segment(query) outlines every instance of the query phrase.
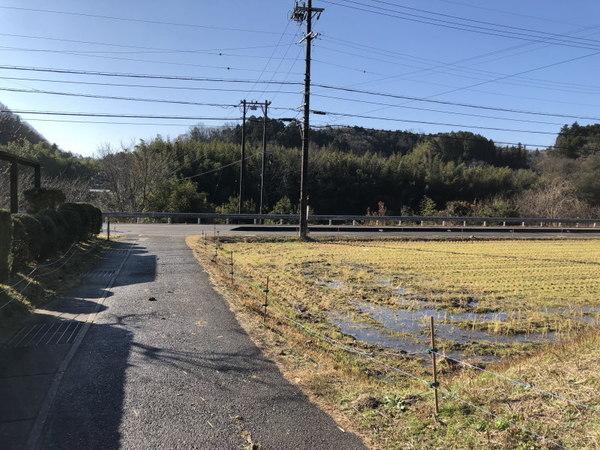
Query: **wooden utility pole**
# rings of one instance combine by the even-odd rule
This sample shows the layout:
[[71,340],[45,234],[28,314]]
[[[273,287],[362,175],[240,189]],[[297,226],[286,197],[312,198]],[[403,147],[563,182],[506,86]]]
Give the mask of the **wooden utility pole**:
[[245,185],[245,168],[246,158],[245,154],[246,134],[246,120],[247,102],[244,98],[241,103],[243,111],[242,122],[241,152],[240,168],[239,179],[239,186],[238,209],[238,214],[241,214],[242,210],[243,201]]
[[312,8],[312,0],[308,0],[301,7],[297,2],[292,14],[292,19],[298,22],[302,22],[306,21],[307,30],[304,39],[306,41],[305,62],[305,72],[304,109],[304,117],[302,141],[301,173],[300,184],[300,205],[299,236],[301,240],[307,239],[308,235],[307,206],[308,188],[307,189],[309,147],[310,137],[310,98],[311,76],[311,53],[312,41],[315,36],[312,30],[312,20],[315,13],[318,17],[324,10],[323,8]]
[[267,130],[268,112],[268,108],[271,102],[265,100],[263,107],[263,131],[262,152],[261,171],[260,194],[259,210],[259,214],[263,214],[264,198],[264,190],[265,168],[266,159],[267,137]]

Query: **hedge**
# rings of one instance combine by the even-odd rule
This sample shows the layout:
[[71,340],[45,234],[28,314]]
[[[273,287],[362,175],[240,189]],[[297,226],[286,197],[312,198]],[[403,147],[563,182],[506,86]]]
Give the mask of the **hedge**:
[[12,232],[11,216],[9,212],[0,209],[0,282],[6,281],[11,269],[11,254]]
[[55,189],[39,188],[35,188],[26,191],[23,193],[27,204],[27,212],[33,214],[49,209],[54,210],[65,201],[65,195],[61,190]]
[[45,230],[40,220],[34,216],[26,214],[15,214],[12,216],[13,232],[13,242],[12,247],[13,265],[13,269],[19,269],[25,267],[28,262],[41,260],[43,247],[40,237],[44,236]]
[[[16,214],[12,216],[12,223],[15,231],[11,249],[15,261],[14,268],[21,268],[31,262],[38,261],[51,257],[60,250],[66,250],[74,243],[85,240],[101,231],[102,223],[102,214],[100,210],[92,205],[79,203],[65,203],[56,210],[48,209],[35,215],[25,214]],[[0,237],[0,241],[5,242],[4,238]]]

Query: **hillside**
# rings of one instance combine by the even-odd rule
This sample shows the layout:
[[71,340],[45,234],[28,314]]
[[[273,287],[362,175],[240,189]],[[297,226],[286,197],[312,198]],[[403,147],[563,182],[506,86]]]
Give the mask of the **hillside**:
[[17,141],[23,139],[34,144],[39,143],[48,143],[46,139],[36,130],[29,124],[21,119],[18,115],[13,113],[4,105],[0,102],[0,145],[3,145],[13,141]]

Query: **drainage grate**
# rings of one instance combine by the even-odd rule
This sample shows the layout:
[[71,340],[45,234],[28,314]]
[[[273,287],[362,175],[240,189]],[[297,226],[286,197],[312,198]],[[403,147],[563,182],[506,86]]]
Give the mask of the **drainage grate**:
[[114,270],[95,270],[87,273],[85,276],[86,279],[101,279],[105,280],[109,279],[114,275],[116,271]]
[[72,343],[85,322],[73,320],[52,320],[25,326],[18,331],[4,346],[6,348],[27,348]]
[[106,253],[111,254],[123,254],[123,255],[127,254],[128,250],[129,249],[111,249],[106,252]]

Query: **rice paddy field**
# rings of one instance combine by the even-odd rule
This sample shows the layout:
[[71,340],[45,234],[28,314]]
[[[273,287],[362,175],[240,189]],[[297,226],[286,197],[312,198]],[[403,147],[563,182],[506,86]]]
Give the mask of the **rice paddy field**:
[[[191,237],[189,242],[252,336],[279,362],[284,371],[339,420],[362,435],[373,448],[563,448],[600,448],[600,372],[592,368],[600,362],[597,327],[600,316],[600,240],[396,241],[328,241],[304,243],[292,241],[247,241],[213,242]],[[440,372],[441,410],[434,419],[432,413],[429,318],[434,317]],[[268,277],[267,313],[263,305]]]

